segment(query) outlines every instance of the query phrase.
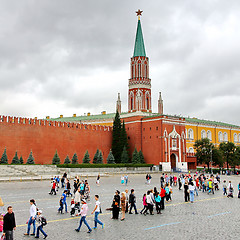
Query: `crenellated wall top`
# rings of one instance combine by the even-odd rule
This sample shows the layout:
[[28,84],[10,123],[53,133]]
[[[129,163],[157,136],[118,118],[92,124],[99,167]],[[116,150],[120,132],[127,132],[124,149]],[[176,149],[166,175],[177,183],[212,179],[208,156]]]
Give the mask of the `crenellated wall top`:
[[0,124],[10,124],[29,125],[47,127],[57,127],[62,128],[77,129],[81,130],[98,131],[112,131],[112,127],[110,126],[97,125],[87,124],[68,122],[50,121],[46,120],[29,118],[15,117],[0,115]]

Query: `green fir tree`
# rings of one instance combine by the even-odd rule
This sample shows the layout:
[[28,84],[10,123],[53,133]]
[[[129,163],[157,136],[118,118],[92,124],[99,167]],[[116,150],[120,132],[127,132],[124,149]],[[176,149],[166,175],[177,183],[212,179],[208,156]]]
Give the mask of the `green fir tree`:
[[78,158],[76,153],[75,152],[72,158],[72,164],[78,164]]
[[68,155],[67,156],[64,161],[64,164],[70,164],[71,162]]
[[128,151],[129,153],[129,149],[128,138],[125,126],[125,122],[123,120],[121,131],[120,140],[122,152],[125,145],[125,147],[127,152],[129,155]]
[[123,148],[123,146],[120,140],[121,140],[121,135],[122,127],[119,113],[117,110],[113,124],[112,139],[112,152],[114,156],[116,163],[119,163],[121,160],[121,155]]
[[140,163],[139,155],[136,148],[135,148],[133,153],[132,156],[132,163],[135,164]]
[[55,165],[60,164],[60,158],[57,152],[57,150],[56,150],[55,154],[52,160],[52,164]]
[[20,164],[19,157],[18,159],[17,150],[15,154],[15,155],[12,160],[11,164]]
[[110,150],[109,154],[107,158],[107,163],[110,164],[115,164],[115,160],[111,150]]
[[5,148],[1,158],[1,164],[8,164],[8,160],[6,152],[6,148]]
[[103,158],[102,153],[100,150],[97,160],[97,164],[103,164]]
[[87,150],[84,156],[83,161],[84,164],[89,164],[90,162],[90,157],[88,151],[89,150]]
[[20,164],[23,164],[24,162],[22,155],[19,160]]
[[96,164],[97,162],[97,161],[99,154],[99,150],[98,148],[94,156],[93,160],[93,164]]
[[27,164],[35,164],[34,159],[32,152],[33,151],[31,151],[29,156],[27,160]]
[[144,156],[141,150],[140,150],[138,154],[139,154],[139,158],[141,164],[142,162],[144,165],[145,161]]
[[129,158],[128,153],[125,146],[124,146],[121,157],[121,163],[129,163]]

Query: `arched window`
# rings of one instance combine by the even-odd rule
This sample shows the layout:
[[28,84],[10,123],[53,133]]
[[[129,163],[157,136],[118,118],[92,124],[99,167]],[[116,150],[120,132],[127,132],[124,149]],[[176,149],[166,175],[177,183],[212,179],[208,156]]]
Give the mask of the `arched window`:
[[141,64],[139,62],[138,67],[138,76],[140,79],[141,75]]
[[132,64],[132,78],[134,78],[134,66]]
[[212,138],[212,134],[210,130],[208,130],[207,133],[207,137],[211,142]]
[[218,138],[219,142],[222,142],[223,140],[223,135],[221,131],[218,133]]
[[234,143],[238,142],[238,137],[236,133],[234,133]]
[[240,142],[240,134],[238,134],[238,142]]
[[148,69],[146,64],[145,71],[146,71],[145,74],[146,79],[148,76],[148,71],[147,73]]
[[188,138],[190,139],[194,139],[194,134],[192,129],[189,129],[188,132]]
[[149,98],[147,96],[146,101],[146,107],[148,111],[149,109]]
[[224,142],[227,142],[228,140],[228,135],[225,131],[224,133]]
[[193,147],[189,147],[189,151],[187,152],[191,153],[194,153],[194,151]]
[[204,138],[206,138],[206,132],[207,131],[203,130],[201,132],[201,136],[202,140]]

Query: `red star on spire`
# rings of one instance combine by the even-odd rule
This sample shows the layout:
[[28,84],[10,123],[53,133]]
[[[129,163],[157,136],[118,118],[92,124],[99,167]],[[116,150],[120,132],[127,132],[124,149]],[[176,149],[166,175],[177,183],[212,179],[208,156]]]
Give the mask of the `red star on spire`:
[[138,11],[136,11],[137,16],[141,16],[143,11],[142,12],[139,8]]

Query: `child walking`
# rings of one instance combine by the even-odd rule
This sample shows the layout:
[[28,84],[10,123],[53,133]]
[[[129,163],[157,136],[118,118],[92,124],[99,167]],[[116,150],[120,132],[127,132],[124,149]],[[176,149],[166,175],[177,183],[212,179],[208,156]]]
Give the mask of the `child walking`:
[[48,235],[44,232],[43,227],[47,224],[46,217],[45,219],[42,215],[42,210],[39,210],[37,213],[37,215],[36,220],[38,225],[37,230],[37,232],[35,238],[39,238],[39,234],[40,230],[41,232],[44,236],[43,239],[46,239]]
[[64,214],[63,213],[63,198],[65,197],[61,196],[59,203],[60,207],[59,206],[58,213]]

